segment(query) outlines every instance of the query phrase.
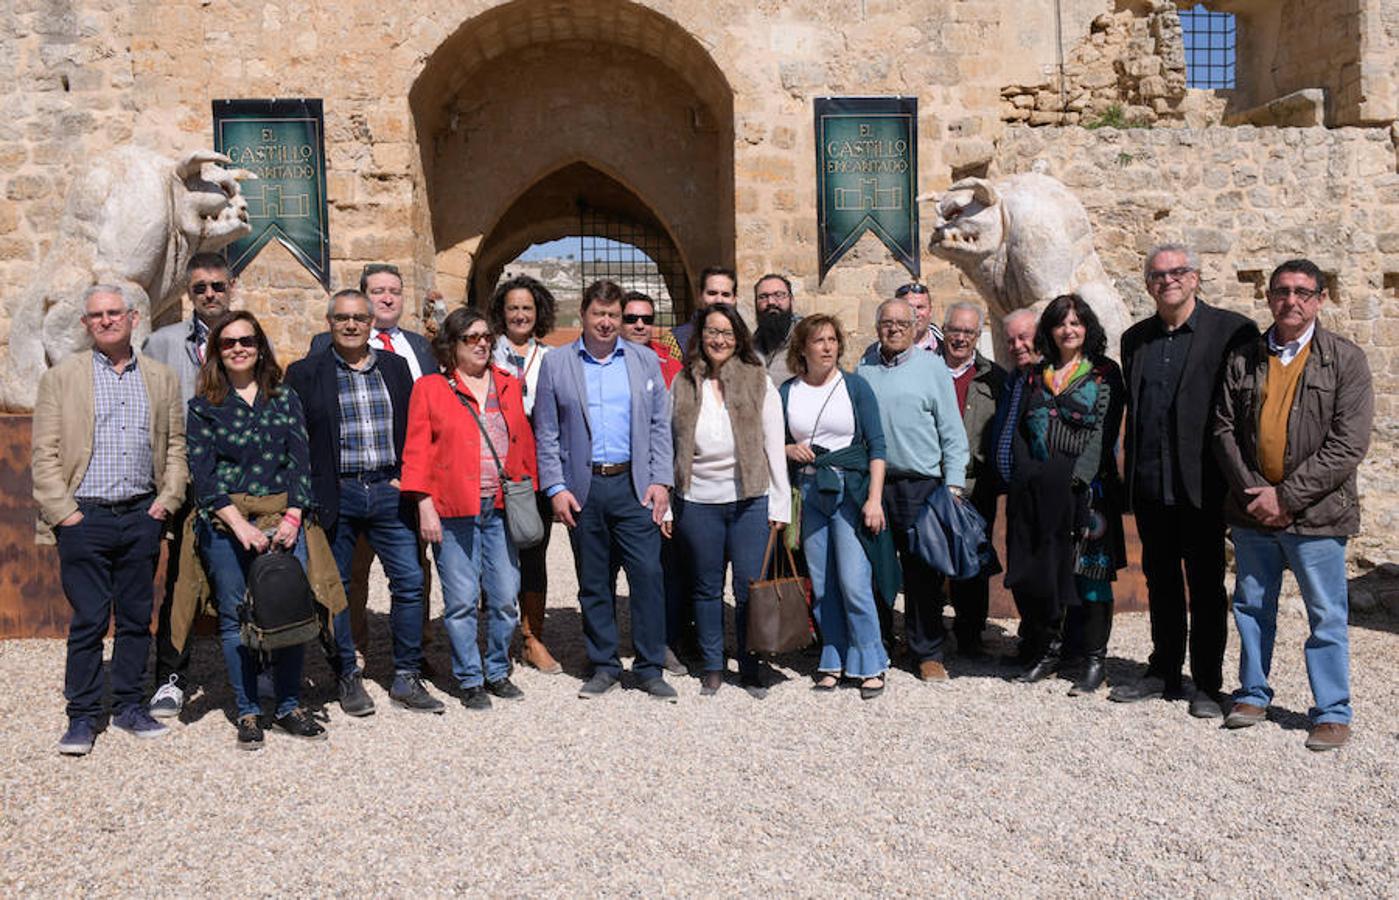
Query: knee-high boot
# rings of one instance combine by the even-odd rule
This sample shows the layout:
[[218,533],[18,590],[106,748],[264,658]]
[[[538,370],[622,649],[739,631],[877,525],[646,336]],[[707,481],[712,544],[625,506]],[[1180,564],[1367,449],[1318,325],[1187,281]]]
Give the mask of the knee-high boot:
[[1043,626],[1044,630],[1040,641],[1041,651],[1033,666],[1015,680],[1024,683],[1033,683],[1043,680],[1058,671],[1061,663],[1063,644],[1064,614],[1061,610]]
[[1072,687],[1069,694],[1075,696],[1094,693],[1105,681],[1105,666],[1107,647],[1112,625],[1113,603],[1109,600],[1104,602],[1087,602],[1084,607],[1084,646],[1086,666],[1082,676]]
[[522,639],[521,657],[524,663],[546,674],[558,674],[562,672],[562,667],[554,658],[543,643],[542,638],[546,599],[544,593],[532,592],[522,592],[519,598]]

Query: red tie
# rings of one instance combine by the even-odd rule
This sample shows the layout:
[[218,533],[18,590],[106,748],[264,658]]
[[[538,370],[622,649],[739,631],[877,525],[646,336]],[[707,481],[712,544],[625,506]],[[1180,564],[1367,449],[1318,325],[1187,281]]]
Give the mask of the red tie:
[[380,332],[378,336],[382,344],[384,349],[392,353],[395,351],[391,335],[387,332]]

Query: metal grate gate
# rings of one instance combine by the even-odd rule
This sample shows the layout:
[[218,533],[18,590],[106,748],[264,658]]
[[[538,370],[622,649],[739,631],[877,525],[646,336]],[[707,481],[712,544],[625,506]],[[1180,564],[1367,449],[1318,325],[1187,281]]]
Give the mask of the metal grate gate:
[[1179,13],[1183,28],[1186,53],[1187,87],[1209,89],[1233,89],[1236,85],[1236,57],[1237,37],[1235,16],[1229,13],[1213,12],[1205,8],[1202,3],[1189,10],[1184,10]]
[[[595,280],[604,279],[616,282],[625,291],[640,291],[654,299],[658,324],[671,327],[678,322],[677,315],[691,308],[690,289],[678,251],[663,232],[628,219],[580,204],[581,280],[580,291]],[[673,296],[664,273],[679,274],[671,279],[681,291],[681,296]]]

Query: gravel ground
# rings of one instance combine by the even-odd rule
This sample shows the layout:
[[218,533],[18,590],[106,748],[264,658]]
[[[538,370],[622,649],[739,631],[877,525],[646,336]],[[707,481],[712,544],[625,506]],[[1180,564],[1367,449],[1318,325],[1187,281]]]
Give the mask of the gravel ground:
[[[667,706],[628,689],[587,704],[574,698],[585,664],[566,540],[555,540],[548,637],[569,671],[556,677],[518,671],[526,701],[471,714],[453,701],[444,717],[415,716],[388,706],[386,618],[374,616],[368,675],[378,714],[350,720],[331,702],[329,671],[319,659],[308,664],[307,702],[323,705],[330,741],[308,745],[272,733],[259,754],[236,751],[223,665],[212,640],[197,645],[194,675],[204,683],[169,736],[147,743],[111,730],[84,759],[61,758],[63,644],[58,641],[0,641],[0,802],[0,895],[159,894],[804,895],[1399,895],[1399,638],[1392,620],[1350,630],[1357,729],[1343,752],[1317,755],[1303,749],[1308,691],[1302,660],[1305,620],[1284,616],[1276,662],[1277,705],[1269,723],[1236,734],[1188,717],[1184,703],[1109,704],[1102,696],[1070,699],[1064,679],[1029,686],[1009,683],[994,665],[951,665],[953,681],[931,686],[896,671],[883,698],[863,703],[853,689],[820,696],[807,689],[811,656],[787,660],[768,699],[756,702],[734,685],[701,699],[696,679],[678,679],[680,703]],[[1116,623],[1110,681],[1130,679],[1150,646],[1145,615],[1123,615]],[[447,672],[445,641],[436,623],[432,661]],[[386,593],[377,569],[373,609],[386,610]],[[998,621],[993,645],[1010,646]]]

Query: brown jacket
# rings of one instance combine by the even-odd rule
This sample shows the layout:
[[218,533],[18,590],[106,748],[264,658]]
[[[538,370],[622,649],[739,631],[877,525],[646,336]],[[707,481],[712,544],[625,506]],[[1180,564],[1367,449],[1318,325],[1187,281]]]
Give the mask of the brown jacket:
[[[1285,530],[1299,535],[1340,536],[1357,534],[1361,525],[1355,473],[1367,450],[1371,434],[1374,404],[1371,375],[1364,353],[1353,343],[1317,325],[1289,418],[1283,480],[1277,486],[1278,499],[1294,520]],[[1215,453],[1230,489],[1224,511],[1229,522],[1251,528],[1263,528],[1245,509],[1251,499],[1245,489],[1269,485],[1257,466],[1257,428],[1264,397],[1269,358],[1266,335],[1235,350],[1227,360],[1213,425]]]
[[[718,377],[723,389],[735,446],[736,466],[741,498],[763,497],[769,486],[768,459],[764,442],[763,407],[769,384],[767,373],[764,368],[733,359],[720,368]],[[705,378],[703,363],[694,363],[689,372],[682,372],[672,384],[672,419],[676,492],[682,494],[689,488],[696,444],[695,431],[702,400],[700,393]]]
[[991,426],[1006,382],[1006,371],[976,351],[974,364],[975,374],[968,390],[963,412],[963,422],[968,438],[970,456],[965,475],[965,490],[976,502],[979,509],[988,501],[994,508],[995,488],[995,476],[984,478],[980,477],[991,470],[994,450]]
[[[52,526],[78,510],[74,495],[88,469],[94,441],[95,419],[91,349],[73,354],[41,375],[33,417],[31,465],[34,497],[39,510],[35,542],[54,544]],[[157,501],[173,515],[183,504],[188,476],[185,448],[185,412],[177,377],[170,368],[148,356],[140,355],[138,364],[151,407],[150,436]]]

